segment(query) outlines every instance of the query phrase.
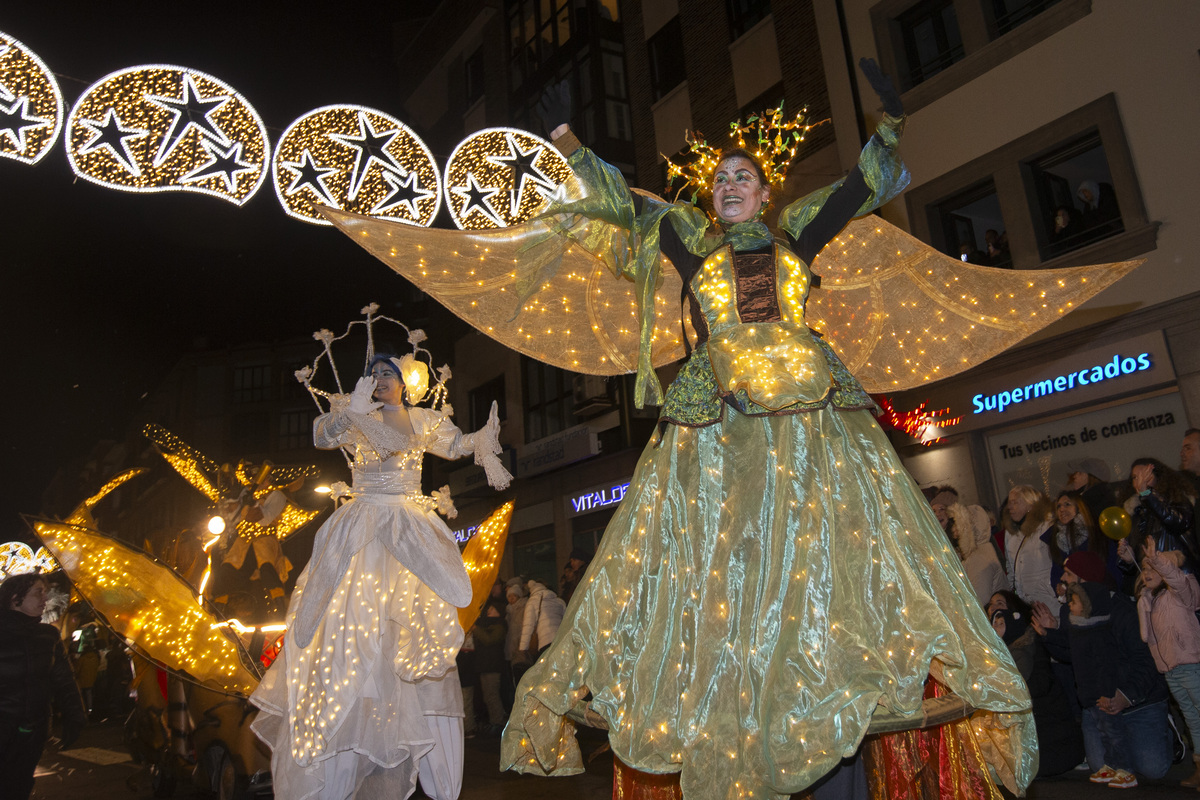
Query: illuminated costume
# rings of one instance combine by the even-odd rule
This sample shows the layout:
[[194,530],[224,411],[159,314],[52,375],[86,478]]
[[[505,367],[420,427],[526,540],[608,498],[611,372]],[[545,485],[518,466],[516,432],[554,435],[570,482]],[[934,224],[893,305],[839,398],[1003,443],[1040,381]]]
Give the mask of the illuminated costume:
[[[575,774],[584,769],[572,722],[589,713],[604,720],[615,756],[638,771],[681,774],[682,796],[692,798],[781,797],[806,788],[856,749],[870,724],[887,716],[893,730],[921,725],[920,713],[929,675],[983,713],[957,725],[975,756],[1014,792],[1025,788],[1037,770],[1034,728],[1022,679],[987,621],[935,516],[869,412],[873,404],[854,374],[897,390],[977,364],[1047,323],[988,299],[993,287],[1014,285],[1011,273],[963,266],[876,220],[855,222],[835,240],[831,261],[821,260],[828,301],[805,317],[812,272],[793,250],[827,206],[844,218],[820,220],[820,228],[835,231],[850,217],[868,212],[903,188],[904,172],[894,154],[900,120],[886,120],[859,160],[858,189],[840,194],[841,181],[786,208],[779,219],[790,241],[777,242],[760,222],[743,223],[707,239],[708,219],[694,207],[630,193],[617,171],[580,149],[569,158],[577,179],[545,217],[512,229],[485,233],[422,231],[338,211],[327,215],[360,244],[483,331],[519,351],[571,370],[606,375],[637,370],[636,400],[663,404],[662,423],[643,455],[552,645],[522,680],[502,745],[501,766],[533,774]],[[1133,267],[1126,265],[1041,275],[1031,284],[1062,312]],[[700,342],[663,398],[652,368],[682,356],[677,309],[686,284]],[[902,756],[872,768],[900,779],[908,775]],[[953,298],[936,285],[966,277]],[[990,783],[976,772],[972,793],[987,793]],[[833,345],[813,334],[809,326],[823,326]],[[936,320],[946,332],[923,330]]]
[[438,800],[457,798],[462,776],[462,697],[454,661],[464,637],[456,608],[472,603],[472,588],[453,534],[435,512],[453,508],[442,491],[428,497],[421,492],[421,463],[426,452],[452,460],[473,453],[494,485],[507,485],[508,475],[499,464],[495,408],[487,426],[478,433],[463,435],[443,410],[414,406],[407,408],[414,435],[405,435],[386,423],[378,410],[361,413],[352,409],[353,395],[327,394],[333,408],[314,422],[314,441],[320,449],[344,448],[353,459],[351,499],[335,511],[316,535],[312,557],[298,581],[289,606],[283,650],[250,699],[262,710],[253,724],[254,732],[271,747],[275,796],[291,798],[406,797],[414,791],[419,772],[426,794]]

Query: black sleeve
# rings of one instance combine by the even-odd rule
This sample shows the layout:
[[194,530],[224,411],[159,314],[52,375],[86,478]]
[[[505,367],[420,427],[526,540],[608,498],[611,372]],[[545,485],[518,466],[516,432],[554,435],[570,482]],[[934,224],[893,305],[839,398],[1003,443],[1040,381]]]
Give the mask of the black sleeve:
[[824,247],[857,213],[862,206],[871,196],[871,192],[857,164],[849,173],[841,186],[829,196],[825,204],[810,223],[802,230],[797,238],[788,237],[796,254],[808,265]]

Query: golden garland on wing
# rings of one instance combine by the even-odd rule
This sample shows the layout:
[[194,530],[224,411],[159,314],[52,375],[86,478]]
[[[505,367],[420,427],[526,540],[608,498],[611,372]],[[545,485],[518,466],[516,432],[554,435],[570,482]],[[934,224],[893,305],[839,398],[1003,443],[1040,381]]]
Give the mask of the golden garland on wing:
[[246,99],[219,79],[198,71],[169,65],[144,65],[117,71],[97,81],[82,94],[67,118],[67,158],[77,176],[109,188],[135,192],[179,191],[206,194],[241,205],[252,197],[265,180],[269,147],[265,125]]
[[499,573],[499,563],[504,551],[515,502],[510,500],[490,515],[479,527],[464,549],[462,555],[472,589],[472,603],[467,607],[458,609],[459,621],[464,631],[469,631],[481,612],[483,605],[488,598]]
[[0,156],[28,164],[36,164],[53,148],[62,130],[64,113],[64,103],[61,91],[52,73],[42,60],[17,39],[0,32],[0,111],[10,118],[11,127],[0,127]]
[[[750,115],[744,123],[740,120],[731,123],[729,137],[737,142],[729,146],[743,149],[754,154],[765,171],[769,185],[776,187],[782,186],[788,169],[809,131],[830,121],[826,119],[813,123],[806,122],[808,109],[804,108],[792,118],[785,117],[783,102],[778,107]],[[667,163],[667,193],[677,199],[686,190],[690,190],[692,202],[711,195],[711,178],[722,158],[722,150],[709,145],[700,132],[686,131],[685,136],[688,146],[677,156],[678,162],[664,156]]]

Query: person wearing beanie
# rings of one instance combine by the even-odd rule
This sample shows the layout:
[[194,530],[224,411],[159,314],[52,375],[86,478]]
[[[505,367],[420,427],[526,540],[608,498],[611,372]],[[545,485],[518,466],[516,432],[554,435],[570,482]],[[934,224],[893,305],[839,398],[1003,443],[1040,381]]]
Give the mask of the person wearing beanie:
[[1100,584],[1106,584],[1110,582],[1104,560],[1099,554],[1089,551],[1078,551],[1068,556],[1064,561],[1064,578],[1068,578],[1065,574],[1069,572],[1075,580],[1069,579],[1066,582],[1073,583],[1084,582]]

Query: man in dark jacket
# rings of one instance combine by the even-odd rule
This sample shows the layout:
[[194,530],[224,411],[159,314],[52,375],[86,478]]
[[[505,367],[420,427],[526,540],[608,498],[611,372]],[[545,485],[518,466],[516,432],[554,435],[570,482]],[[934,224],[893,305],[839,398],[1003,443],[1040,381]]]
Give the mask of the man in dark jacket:
[[66,749],[78,736],[86,722],[86,713],[58,632],[54,627],[40,621],[46,603],[46,582],[40,575],[26,574],[9,577],[0,585],[0,787],[0,796],[26,799],[33,791],[35,770],[50,731],[52,701],[56,701],[64,717],[62,745]]
[[1083,709],[1083,733],[1087,760],[1094,773],[1091,780],[1127,788],[1137,785],[1135,774],[1154,779],[1163,777],[1171,765],[1172,751],[1167,716],[1168,689],[1146,644],[1141,639],[1135,604],[1121,594],[1113,593],[1101,584],[1083,582],[1068,587],[1069,602],[1062,607],[1058,619],[1041,603],[1034,611],[1034,624],[1052,656],[1073,666],[1078,700]]

